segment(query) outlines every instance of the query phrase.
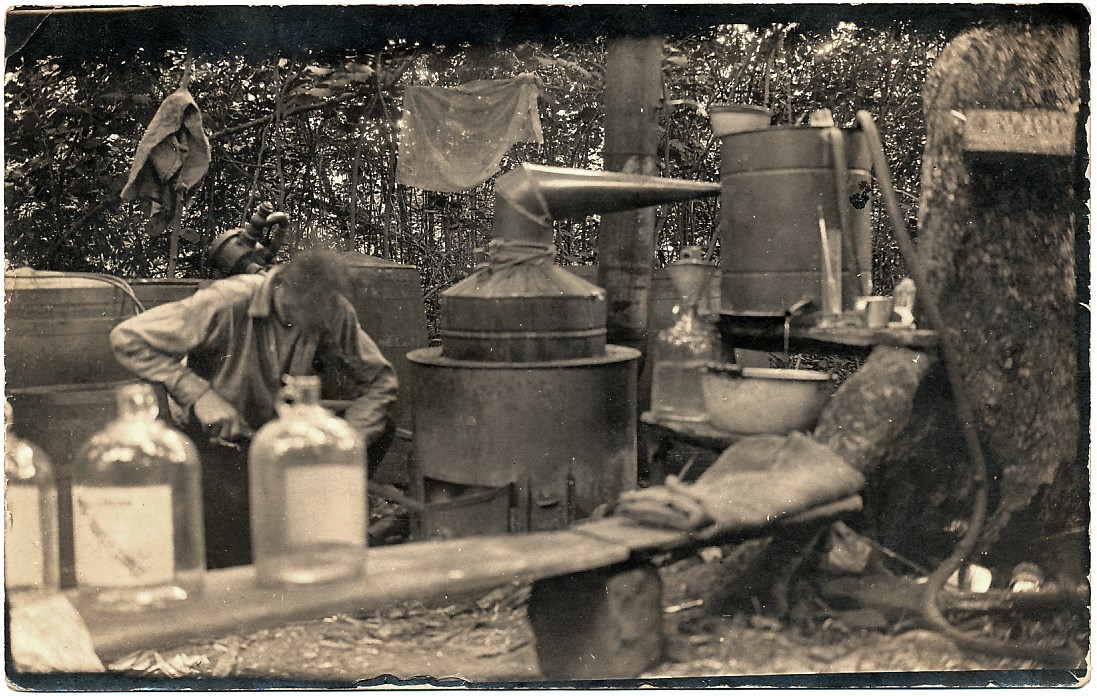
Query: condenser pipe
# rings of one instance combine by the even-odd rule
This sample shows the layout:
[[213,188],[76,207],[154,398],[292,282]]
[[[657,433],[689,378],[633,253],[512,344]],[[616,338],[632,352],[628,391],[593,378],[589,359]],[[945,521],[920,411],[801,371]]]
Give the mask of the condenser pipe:
[[492,233],[494,239],[524,240],[550,244],[553,240],[552,221],[600,213],[609,213],[698,198],[719,195],[721,188],[719,184],[622,173],[553,167],[525,163],[496,179],[495,204]]

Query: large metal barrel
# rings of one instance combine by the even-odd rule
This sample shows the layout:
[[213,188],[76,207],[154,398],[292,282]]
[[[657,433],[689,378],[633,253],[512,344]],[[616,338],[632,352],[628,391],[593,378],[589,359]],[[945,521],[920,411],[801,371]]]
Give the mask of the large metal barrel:
[[10,388],[102,382],[125,379],[131,376],[114,358],[109,339],[110,330],[121,321],[137,313],[138,308],[128,285],[120,279],[105,275],[23,271],[5,273],[5,354],[6,385]]
[[[843,139],[845,162],[835,157],[829,132],[834,129],[792,126],[737,133],[722,138],[721,175],[721,311],[728,314],[781,316],[784,311],[803,298],[812,298],[823,308],[824,270],[819,215],[821,208],[829,239],[833,269],[841,258],[842,307],[852,307],[862,288],[854,266],[863,274],[871,275],[870,204],[857,208],[848,196],[862,192],[862,182],[871,183],[869,150],[863,132],[845,131]],[[843,214],[849,228],[841,235]]]
[[411,378],[409,365],[406,356],[409,351],[429,345],[423,294],[419,272],[415,266],[399,264],[385,259],[347,251],[342,257],[351,270],[352,292],[351,302],[354,306],[361,326],[373,339],[382,353],[393,365],[400,383],[400,397],[395,407],[394,418],[399,427],[410,429],[412,423],[411,406],[407,395],[407,386]]
[[[76,456],[80,449],[89,438],[117,416],[115,390],[135,380],[113,381],[115,382],[56,385],[21,388],[8,388],[6,396],[12,406],[14,418],[13,431],[19,436],[40,446],[50,458],[57,479],[59,514],[59,539],[61,582],[63,587],[73,587],[75,583],[73,544],[71,485]],[[162,390],[157,388],[162,407],[167,402]]]
[[609,344],[601,357],[541,362],[471,362],[444,357],[440,348],[421,349],[408,354],[414,370],[412,389],[415,417],[414,455],[424,477],[437,481],[486,488],[512,487],[517,490],[513,531],[557,529],[589,515],[600,505],[613,502],[621,492],[636,485],[637,453],[636,370],[639,351]]

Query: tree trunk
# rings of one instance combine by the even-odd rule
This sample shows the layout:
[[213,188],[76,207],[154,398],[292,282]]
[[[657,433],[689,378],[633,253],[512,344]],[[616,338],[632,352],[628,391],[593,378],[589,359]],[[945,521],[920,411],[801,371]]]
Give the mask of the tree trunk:
[[[663,37],[656,36],[639,39],[629,38],[614,39],[609,45],[606,61],[605,169],[611,171],[650,175],[656,172],[658,136],[658,112],[663,89],[662,74]],[[598,283],[607,291],[607,338],[610,342],[641,349],[645,346],[648,305],[654,250],[654,207],[602,215],[598,236]]]
[[947,326],[934,328],[946,331],[960,352],[959,373],[977,410],[975,417],[990,468],[993,513],[984,531],[983,548],[990,547],[1002,534],[1014,513],[1027,508],[1041,487],[1056,482],[1057,497],[1046,497],[1037,517],[1045,529],[1029,529],[1034,544],[1044,534],[1082,523],[1087,505],[1085,464],[1077,459],[1079,448],[1074,231],[1074,168],[1070,158],[1023,151],[1039,138],[1030,138],[1020,148],[1004,145],[1011,133],[1002,132],[1002,147],[973,152],[971,121],[986,111],[1014,112],[1027,119],[1034,109],[1076,113],[1080,86],[1079,38],[1075,27],[1004,25],[960,34],[941,54],[929,75],[924,90],[927,132],[923,169],[919,251]]

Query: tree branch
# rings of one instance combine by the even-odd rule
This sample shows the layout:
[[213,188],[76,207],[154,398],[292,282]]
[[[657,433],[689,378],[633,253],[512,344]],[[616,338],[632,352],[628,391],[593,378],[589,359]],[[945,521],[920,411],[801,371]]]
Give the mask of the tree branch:
[[[283,112],[282,117],[286,118],[339,105],[368,93],[371,88],[367,85],[359,89],[313,104],[290,109]],[[215,132],[209,136],[211,140],[218,140],[252,128],[270,123],[274,118],[273,113],[265,116]],[[384,90],[391,89],[420,55],[421,51],[416,51],[403,62],[383,85]]]

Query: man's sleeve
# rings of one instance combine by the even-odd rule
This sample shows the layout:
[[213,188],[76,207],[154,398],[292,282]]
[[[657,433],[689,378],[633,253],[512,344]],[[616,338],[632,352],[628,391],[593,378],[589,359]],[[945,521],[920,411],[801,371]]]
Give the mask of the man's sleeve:
[[215,322],[221,295],[216,289],[202,289],[190,298],[158,306],[118,324],[111,332],[111,344],[117,361],[136,375],[145,380],[162,384],[173,398],[188,410],[210,387],[209,383],[189,369],[183,361],[187,354],[206,340],[209,329]]
[[350,307],[338,334],[338,348],[350,378],[355,382],[353,403],[344,412],[344,419],[363,436],[365,444],[369,445],[383,433],[389,411],[397,399],[398,383],[395,371],[390,362],[386,359],[370,336],[361,328],[353,311]]

